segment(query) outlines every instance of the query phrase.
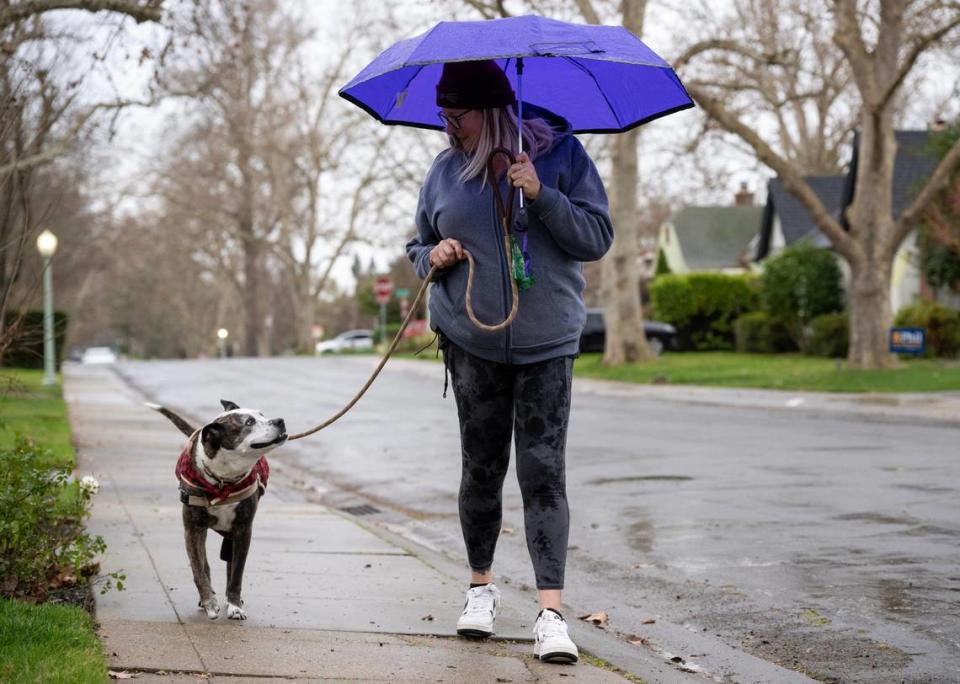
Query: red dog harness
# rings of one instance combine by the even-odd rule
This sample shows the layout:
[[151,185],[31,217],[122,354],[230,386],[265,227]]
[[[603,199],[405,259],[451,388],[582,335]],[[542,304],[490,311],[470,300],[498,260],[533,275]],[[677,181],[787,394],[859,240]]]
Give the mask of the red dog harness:
[[197,470],[193,453],[196,442],[192,438],[179,455],[175,471],[185,502],[191,505],[208,507],[224,505],[241,501],[254,495],[261,488],[266,490],[269,474],[269,466],[265,456],[261,456],[249,473],[239,480],[233,481],[222,480],[208,471],[209,477],[216,480],[218,484],[213,484]]

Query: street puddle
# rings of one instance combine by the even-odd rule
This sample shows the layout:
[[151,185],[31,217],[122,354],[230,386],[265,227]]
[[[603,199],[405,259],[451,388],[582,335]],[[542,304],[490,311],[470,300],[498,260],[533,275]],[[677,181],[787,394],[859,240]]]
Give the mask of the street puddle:
[[897,516],[884,514],[873,512],[862,512],[860,513],[852,513],[836,516],[832,519],[844,521],[859,521],[890,525],[914,525],[919,521],[906,516]]
[[675,475],[649,475],[647,476],[627,476],[615,478],[599,478],[588,481],[588,484],[599,485],[626,482],[661,481],[668,482],[674,482],[689,481],[693,479],[692,477]]
[[896,613],[900,614],[912,611],[914,607],[911,602],[907,594],[907,584],[901,580],[893,579],[881,579],[879,582],[879,590],[882,609],[889,613]]
[[628,544],[633,548],[648,554],[652,550],[654,539],[654,530],[653,525],[648,521],[643,520],[632,523],[628,528],[627,537]]

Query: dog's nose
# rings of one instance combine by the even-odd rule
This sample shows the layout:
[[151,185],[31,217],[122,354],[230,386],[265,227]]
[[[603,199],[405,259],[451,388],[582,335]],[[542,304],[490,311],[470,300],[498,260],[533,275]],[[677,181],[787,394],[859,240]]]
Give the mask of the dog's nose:
[[276,427],[282,431],[286,431],[284,419],[278,418],[271,421]]

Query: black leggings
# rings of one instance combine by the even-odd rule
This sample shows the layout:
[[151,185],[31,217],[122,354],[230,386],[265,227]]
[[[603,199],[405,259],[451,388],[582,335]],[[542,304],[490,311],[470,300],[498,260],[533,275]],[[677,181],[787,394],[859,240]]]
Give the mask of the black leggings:
[[509,365],[483,360],[444,340],[443,347],[445,364],[452,377],[460,424],[462,452],[462,474],[459,496],[459,514],[470,566],[476,572],[485,572],[491,568],[496,544],[502,526],[502,487],[509,463],[511,434],[515,435],[518,478],[523,501],[526,541],[533,565],[538,589],[562,589],[569,529],[569,513],[565,489],[565,445],[570,406],[573,358],[561,357],[527,365]]

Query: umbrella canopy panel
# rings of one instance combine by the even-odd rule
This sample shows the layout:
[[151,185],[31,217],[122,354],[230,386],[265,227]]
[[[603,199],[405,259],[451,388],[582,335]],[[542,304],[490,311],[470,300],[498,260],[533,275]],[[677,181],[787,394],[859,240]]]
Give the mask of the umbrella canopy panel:
[[383,123],[442,129],[434,100],[443,63],[495,58],[517,91],[516,59],[523,57],[523,102],[541,106],[567,119],[575,132],[619,132],[665,115],[694,105],[670,66],[623,27],[570,24],[534,16],[505,19],[467,22],[443,22],[419,36],[394,44],[340,90],[340,95],[357,104]]

